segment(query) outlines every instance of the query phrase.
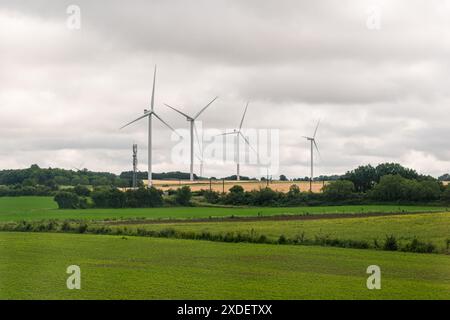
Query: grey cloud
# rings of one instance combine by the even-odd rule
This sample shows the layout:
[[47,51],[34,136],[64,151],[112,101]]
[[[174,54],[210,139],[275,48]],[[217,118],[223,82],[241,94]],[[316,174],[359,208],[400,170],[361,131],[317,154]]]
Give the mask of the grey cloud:
[[[325,1],[301,2],[292,0],[276,1],[132,1],[76,1],[82,10],[82,30],[73,33],[65,28],[66,8],[73,1],[6,1],[0,4],[0,163],[0,168],[27,166],[33,162],[56,166],[78,166],[81,159],[87,168],[117,171],[129,168],[129,147],[134,142],[140,143],[140,163],[146,162],[146,124],[142,123],[119,133],[118,127],[141,114],[149,105],[153,65],[158,64],[157,95],[157,111],[174,126],[186,129],[186,122],[162,104],[174,104],[193,113],[217,94],[221,98],[202,117],[207,128],[232,129],[238,125],[246,100],[252,101],[244,127],[279,129],[281,141],[281,172],[293,176],[308,175],[309,149],[300,136],[310,134],[319,118],[323,119],[318,137],[323,157],[318,162],[317,174],[344,172],[361,163],[383,161],[400,161],[436,175],[450,170],[450,159],[447,142],[450,98],[448,94],[450,7],[446,1],[436,1],[432,7],[425,1],[378,1],[382,10],[381,31],[371,31],[366,28],[367,8],[373,1]],[[171,147],[170,134],[161,126],[155,125],[155,170],[178,170],[170,160]],[[205,170],[213,176],[233,174],[233,165],[205,165]],[[250,176],[259,172],[250,166],[244,166]]]

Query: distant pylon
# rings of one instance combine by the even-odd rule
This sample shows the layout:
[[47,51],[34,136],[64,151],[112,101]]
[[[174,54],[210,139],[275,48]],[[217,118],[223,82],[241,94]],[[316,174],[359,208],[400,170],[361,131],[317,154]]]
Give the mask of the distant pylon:
[[137,167],[138,163],[137,156],[137,150],[138,152],[137,144],[133,144],[133,169],[132,186],[133,188],[137,188]]

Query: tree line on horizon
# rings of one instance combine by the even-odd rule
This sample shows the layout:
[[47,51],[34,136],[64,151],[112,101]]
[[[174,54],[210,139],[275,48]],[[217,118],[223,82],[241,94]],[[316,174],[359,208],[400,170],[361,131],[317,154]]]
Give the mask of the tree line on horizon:
[[[82,186],[86,186],[92,188],[101,187],[123,188],[131,186],[132,175],[131,171],[123,172],[119,175],[106,172],[96,172],[85,169],[81,170],[70,170],[55,168],[41,168],[37,165],[33,165],[28,169],[0,170],[0,196],[38,195],[37,196],[53,195],[58,191],[67,187]],[[360,166],[342,175],[321,176],[314,179],[317,181],[335,181],[344,180],[352,182],[356,193],[364,193],[371,189],[380,182],[381,178],[386,175],[398,175],[406,179],[411,179],[419,181],[450,181],[450,174],[444,174],[437,179],[430,176],[419,174],[414,169],[407,168],[395,163],[384,163],[376,166],[368,165]],[[189,178],[189,173],[177,172],[157,173],[153,174],[154,179],[169,180],[169,179],[186,180]],[[301,178],[295,178],[290,180],[284,175],[280,175],[280,181],[308,181],[309,177]],[[147,179],[146,172],[138,172],[138,179]],[[236,176],[231,176],[224,178],[227,180],[236,180]],[[241,177],[241,180],[258,180],[255,178]],[[201,178],[195,175],[196,179],[201,179]],[[140,181],[140,186],[143,186],[142,181]],[[263,178],[260,180],[267,180]]]

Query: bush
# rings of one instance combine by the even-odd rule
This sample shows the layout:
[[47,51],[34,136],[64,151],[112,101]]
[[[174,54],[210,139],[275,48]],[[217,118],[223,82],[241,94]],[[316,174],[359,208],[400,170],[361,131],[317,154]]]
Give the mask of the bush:
[[183,187],[178,189],[175,195],[175,199],[177,204],[184,206],[188,206],[192,197],[192,195],[191,190],[189,186],[183,186]]
[[203,192],[203,196],[206,202],[214,204],[218,203],[220,199],[220,197],[219,193],[211,190],[206,190]]
[[353,182],[345,180],[339,180],[334,182],[333,182],[323,187],[323,192],[326,199],[334,201],[345,200],[352,198],[355,188]]
[[239,185],[234,185],[225,196],[224,199],[225,204],[237,205],[241,205],[246,204],[245,193],[243,187]]
[[406,179],[399,175],[388,175],[381,177],[380,181],[373,189],[370,195],[374,200],[385,201],[412,201],[416,202],[421,201],[431,201],[439,199],[441,195],[441,187],[438,181],[432,180],[427,180],[419,181],[412,179]]
[[147,188],[142,187],[136,190],[130,190],[123,192],[115,188],[107,189],[106,190],[102,189],[95,190],[92,194],[92,199],[96,208],[121,208],[128,207],[137,208],[158,207],[163,205],[162,191],[158,190],[153,187]]
[[234,186],[230,188],[229,192],[231,193],[238,194],[243,194],[244,192],[244,188],[242,186],[238,185],[234,185]]
[[54,198],[55,202],[57,202],[59,208],[62,209],[76,209],[80,207],[80,198],[74,193],[68,192],[64,192],[64,191],[56,194]]
[[436,249],[435,245],[430,242],[427,243],[420,241],[416,238],[414,238],[411,242],[411,243],[406,244],[402,249],[402,251],[412,252],[419,253],[432,253],[436,251]]
[[90,189],[85,186],[77,185],[73,190],[78,196],[83,197],[88,197],[92,194],[91,193]]
[[82,234],[86,232],[88,228],[88,225],[86,223],[82,223],[78,225],[77,232],[81,234]]
[[390,251],[397,251],[398,249],[398,244],[396,239],[395,236],[391,235],[389,236],[387,236],[383,246],[383,250]]
[[274,206],[279,205],[279,200],[283,197],[283,193],[278,193],[275,191],[269,188],[263,188],[258,191],[253,191],[249,194],[251,198],[250,201],[252,205],[261,206]]
[[443,193],[442,194],[441,198],[443,202],[450,204],[450,185],[447,185]]
[[278,244],[286,244],[288,241],[284,235],[281,235],[278,240]]

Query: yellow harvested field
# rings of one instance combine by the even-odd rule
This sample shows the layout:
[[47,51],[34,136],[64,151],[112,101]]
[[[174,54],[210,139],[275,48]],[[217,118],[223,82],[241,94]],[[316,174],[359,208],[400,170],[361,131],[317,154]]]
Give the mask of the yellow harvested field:
[[[218,192],[228,192],[230,188],[236,185],[241,185],[246,191],[257,190],[261,188],[265,188],[267,186],[276,191],[284,192],[288,192],[291,185],[298,185],[301,191],[309,191],[310,183],[306,181],[273,181],[267,185],[267,182],[259,181],[238,181],[226,180],[224,184],[222,180],[211,181],[211,189]],[[154,187],[165,191],[171,189],[176,189],[185,186],[190,186],[192,191],[198,191],[202,189],[210,189],[210,184],[209,180],[197,181],[192,182],[184,180],[154,180],[153,183]],[[312,187],[312,192],[320,192],[323,186],[330,182],[313,182]],[[144,184],[147,184],[147,180],[143,180]]]

